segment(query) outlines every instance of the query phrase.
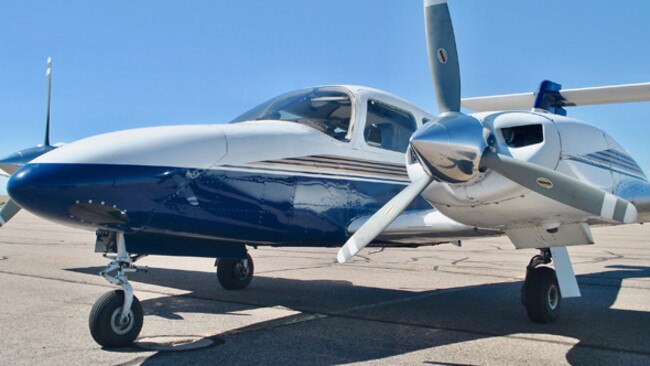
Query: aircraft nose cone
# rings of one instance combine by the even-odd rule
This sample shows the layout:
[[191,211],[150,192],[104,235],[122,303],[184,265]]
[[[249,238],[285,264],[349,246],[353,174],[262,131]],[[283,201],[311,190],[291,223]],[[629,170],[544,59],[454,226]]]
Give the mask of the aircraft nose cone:
[[445,182],[456,183],[469,181],[477,175],[480,161],[483,152],[487,146],[484,135],[484,129],[480,121],[470,116],[454,113],[450,113],[421,127],[411,138],[410,143],[435,177]]
[[73,221],[79,223],[79,218],[74,216],[79,209],[88,211],[89,207],[80,207],[80,204],[94,204],[93,200],[99,193],[107,191],[114,183],[114,174],[109,169],[88,167],[82,165],[64,164],[37,164],[31,163],[25,165],[10,178],[7,185],[8,194],[19,206],[35,214],[54,221],[65,222]]
[[12,175],[7,184],[7,191],[10,197],[20,206],[34,213],[38,214],[42,211],[51,211],[51,204],[56,201],[57,195],[53,192],[62,188],[60,178],[57,179],[47,167],[39,164],[27,164]]

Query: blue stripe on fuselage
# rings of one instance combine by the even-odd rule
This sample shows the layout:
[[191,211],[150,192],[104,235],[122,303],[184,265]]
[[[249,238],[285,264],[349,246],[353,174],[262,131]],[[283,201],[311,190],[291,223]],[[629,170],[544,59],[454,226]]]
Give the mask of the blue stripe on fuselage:
[[[187,168],[82,164],[27,164],[9,182],[9,192],[16,201],[27,209],[50,219],[88,228],[107,228],[172,233],[220,240],[226,242],[297,246],[340,246],[347,238],[346,228],[350,221],[359,216],[371,214],[404,188],[403,184],[336,177],[316,177],[286,172],[236,171],[215,169],[204,171]],[[101,216],[93,212],[84,217],[84,212],[114,207],[114,211],[122,211],[127,220],[122,224],[103,222]],[[429,209],[430,205],[420,197],[408,209]],[[85,204],[82,210],[70,210],[81,205]]]

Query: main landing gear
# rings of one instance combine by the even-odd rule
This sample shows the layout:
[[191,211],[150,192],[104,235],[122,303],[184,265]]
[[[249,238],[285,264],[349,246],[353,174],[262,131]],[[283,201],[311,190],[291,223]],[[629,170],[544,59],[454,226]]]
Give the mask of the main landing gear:
[[254,268],[253,261],[250,255],[247,253],[247,259],[235,259],[221,258],[216,260],[215,264],[217,267],[216,272],[218,281],[223,288],[227,290],[240,290],[246,288],[252,280],[254,272]]
[[116,233],[117,255],[100,274],[111,283],[120,286],[121,290],[114,290],[103,295],[92,307],[89,318],[89,326],[92,337],[99,345],[109,348],[127,346],[133,343],[140,333],[143,323],[143,311],[139,300],[134,296],[132,286],[128,283],[127,274],[147,270],[147,268],[132,265],[142,256],[130,256],[126,251],[123,233]]
[[527,272],[525,281],[521,291],[522,303],[526,308],[529,319],[537,323],[552,323],[557,319],[561,304],[562,297],[555,270],[549,267],[540,265],[545,265],[551,263],[551,251],[547,248],[541,249],[540,254],[533,257],[527,267]]

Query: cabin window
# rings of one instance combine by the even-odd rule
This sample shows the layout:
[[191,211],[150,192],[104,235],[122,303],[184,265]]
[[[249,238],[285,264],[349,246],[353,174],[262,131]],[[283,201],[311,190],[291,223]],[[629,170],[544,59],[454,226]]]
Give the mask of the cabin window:
[[299,123],[322,132],[339,141],[349,141],[351,136],[350,123],[352,115],[352,99],[343,89],[339,88],[323,87],[325,88],[316,88],[304,89],[284,94],[266,102],[236,118],[231,123],[259,120],[279,120]]
[[415,119],[410,113],[377,101],[369,100],[367,107],[367,117],[364,132],[365,139],[368,145],[375,147],[405,153],[409,144],[409,139],[416,129]]
[[543,128],[541,124],[536,124],[532,125],[528,125],[505,128],[500,129],[507,146],[515,148],[527,146],[543,142]]

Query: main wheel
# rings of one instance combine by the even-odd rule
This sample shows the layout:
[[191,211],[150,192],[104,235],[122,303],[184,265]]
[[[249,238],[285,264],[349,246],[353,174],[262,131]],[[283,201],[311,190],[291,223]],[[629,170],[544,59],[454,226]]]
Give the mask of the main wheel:
[[529,319],[537,323],[549,323],[553,322],[557,319],[561,304],[561,295],[555,271],[551,268],[547,267],[537,267],[528,271],[523,289],[523,301],[526,308]]
[[224,289],[231,290],[240,290],[246,288],[250,283],[253,277],[254,269],[253,261],[250,255],[247,253],[247,259],[230,259],[222,258],[217,260],[217,277],[219,282]]
[[134,295],[132,303],[126,322],[120,322],[125,293],[121,290],[115,290],[105,294],[96,301],[91,310],[89,318],[89,326],[92,337],[99,345],[106,348],[127,346],[133,343],[140,333],[143,323],[143,310],[140,302]]

